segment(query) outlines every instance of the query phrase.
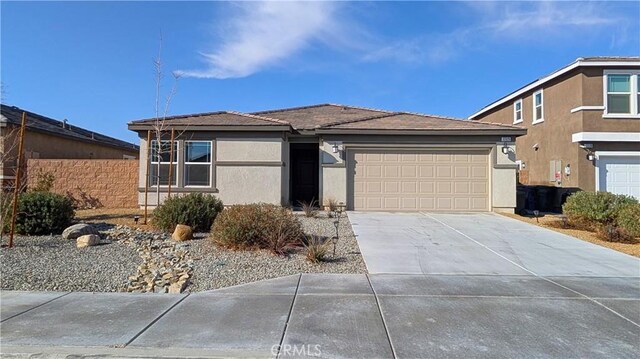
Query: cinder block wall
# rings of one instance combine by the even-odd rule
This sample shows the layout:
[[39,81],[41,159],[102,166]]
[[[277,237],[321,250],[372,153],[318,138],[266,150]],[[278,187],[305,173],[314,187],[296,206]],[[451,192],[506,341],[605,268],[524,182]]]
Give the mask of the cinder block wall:
[[28,183],[29,188],[35,186],[40,171],[52,173],[55,178],[53,192],[65,195],[69,194],[75,199],[87,205],[106,208],[133,208],[138,207],[137,201],[138,171],[138,160],[107,160],[81,159],[65,160],[29,159],[27,163]]

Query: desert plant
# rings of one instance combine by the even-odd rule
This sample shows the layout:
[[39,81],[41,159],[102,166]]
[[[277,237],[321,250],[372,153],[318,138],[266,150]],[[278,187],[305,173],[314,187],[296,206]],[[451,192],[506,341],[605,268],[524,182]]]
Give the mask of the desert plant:
[[614,194],[606,192],[578,192],[568,197],[567,201],[563,206],[563,211],[570,222],[593,229],[614,224],[620,210],[629,205],[639,203],[634,198],[627,196]]
[[634,204],[625,206],[619,211],[616,220],[616,226],[628,236],[632,238],[640,237],[640,204]]
[[174,196],[165,200],[166,201],[153,211],[152,225],[156,228],[166,232],[173,231],[177,224],[183,224],[192,227],[194,232],[207,232],[216,218],[223,209],[223,205],[222,201],[212,195],[197,193],[192,193],[184,196]]
[[319,211],[318,206],[318,202],[314,199],[313,198],[310,202],[300,201],[299,204],[303,211],[305,216],[309,218],[315,218],[318,214]]
[[71,224],[75,214],[73,208],[71,200],[64,196],[48,192],[28,192],[20,195],[18,203],[18,213],[16,223],[18,232],[22,234],[33,235],[40,235],[56,233],[60,233]]
[[298,242],[303,235],[301,224],[292,212],[288,209],[273,204],[257,203],[259,204],[234,205],[224,210],[215,220],[211,232],[211,238],[213,242],[222,247],[235,250],[268,249],[274,253],[281,254]]
[[36,182],[34,187],[29,190],[37,192],[49,192],[52,190],[55,180],[55,176],[53,173],[40,169],[36,176]]
[[328,218],[333,218],[334,214],[334,212],[336,212],[338,208],[338,201],[334,198],[328,198],[325,202],[325,208]]
[[302,243],[306,249],[306,259],[313,263],[317,263],[325,261],[327,255],[329,250],[328,246],[329,240],[325,237],[313,235],[306,237]]

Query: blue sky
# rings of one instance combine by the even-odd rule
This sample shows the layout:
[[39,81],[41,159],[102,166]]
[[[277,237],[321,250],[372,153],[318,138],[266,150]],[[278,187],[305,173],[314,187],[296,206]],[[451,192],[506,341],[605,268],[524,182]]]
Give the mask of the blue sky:
[[583,56],[640,56],[640,2],[265,2],[1,2],[1,74],[3,102],[126,140],[136,141],[135,134],[126,129],[127,121],[154,116],[155,86],[154,59],[157,55],[162,33],[163,97],[170,93],[174,72],[181,74],[168,114],[181,114],[221,110],[252,111],[329,102],[378,108],[465,117],[498,98]]

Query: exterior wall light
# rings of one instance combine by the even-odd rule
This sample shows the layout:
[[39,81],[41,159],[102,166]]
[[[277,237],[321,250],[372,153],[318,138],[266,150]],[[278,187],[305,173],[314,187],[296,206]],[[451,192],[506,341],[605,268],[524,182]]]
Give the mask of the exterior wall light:
[[509,147],[506,145],[505,144],[502,148],[502,153],[504,154],[508,154],[509,152]]
[[338,153],[339,151],[339,147],[337,143],[334,143],[332,147],[332,152],[334,153]]
[[595,159],[595,155],[592,153],[588,153],[586,157],[588,159],[586,160],[593,161]]

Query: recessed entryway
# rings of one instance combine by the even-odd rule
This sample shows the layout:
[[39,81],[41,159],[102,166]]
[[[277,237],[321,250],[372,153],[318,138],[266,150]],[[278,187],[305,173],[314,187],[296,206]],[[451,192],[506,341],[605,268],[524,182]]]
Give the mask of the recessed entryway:
[[290,189],[291,196],[290,200],[291,204],[295,206],[302,202],[310,203],[311,201],[319,199],[319,148],[317,143],[292,143],[290,146]]

